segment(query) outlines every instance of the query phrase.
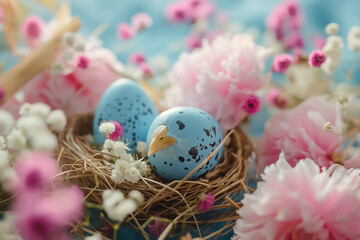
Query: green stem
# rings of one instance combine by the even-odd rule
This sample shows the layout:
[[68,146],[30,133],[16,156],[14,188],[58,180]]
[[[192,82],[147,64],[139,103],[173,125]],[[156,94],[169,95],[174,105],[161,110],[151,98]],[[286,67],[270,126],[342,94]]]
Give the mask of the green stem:
[[113,236],[113,240],[116,240],[117,238],[117,232],[121,224],[121,222],[119,222],[113,226],[114,233]]
[[100,210],[104,210],[103,206],[98,204],[93,203],[85,201],[85,206],[88,208],[92,208]]
[[164,218],[152,216],[142,225],[142,228],[145,229],[150,222],[154,220],[162,221],[163,222],[171,223],[174,222],[166,218]]

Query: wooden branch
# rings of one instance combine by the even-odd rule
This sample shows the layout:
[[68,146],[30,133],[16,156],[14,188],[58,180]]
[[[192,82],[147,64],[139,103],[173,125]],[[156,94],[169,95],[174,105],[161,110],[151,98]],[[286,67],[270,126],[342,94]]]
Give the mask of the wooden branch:
[[8,100],[30,80],[36,76],[39,73],[45,70],[50,67],[52,63],[55,59],[58,52],[62,46],[62,37],[65,32],[74,32],[78,31],[81,27],[81,21],[76,17],[71,20],[71,21],[60,28],[49,41],[48,41],[35,50],[29,55],[7,72],[0,76],[0,86],[5,90],[5,95],[0,104],[2,104]]

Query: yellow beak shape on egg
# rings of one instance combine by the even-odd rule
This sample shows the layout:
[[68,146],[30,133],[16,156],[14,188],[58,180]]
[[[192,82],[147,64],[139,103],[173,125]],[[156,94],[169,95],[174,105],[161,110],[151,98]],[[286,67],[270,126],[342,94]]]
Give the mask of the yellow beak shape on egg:
[[170,146],[176,143],[176,139],[172,137],[168,137],[166,136],[168,128],[164,125],[160,125],[154,132],[153,137],[152,135],[152,140],[149,147],[148,155],[150,155],[159,151],[160,150]]

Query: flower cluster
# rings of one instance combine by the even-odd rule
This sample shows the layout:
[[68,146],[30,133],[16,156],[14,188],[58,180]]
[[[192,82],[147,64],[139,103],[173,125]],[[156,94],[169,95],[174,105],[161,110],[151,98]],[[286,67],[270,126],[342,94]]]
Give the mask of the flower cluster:
[[166,14],[167,18],[174,22],[194,22],[199,19],[204,19],[208,17],[213,13],[214,9],[214,5],[211,1],[207,0],[178,0],[169,4],[166,9]]
[[243,206],[238,212],[241,217],[234,228],[235,235],[232,239],[317,239],[360,239],[360,230],[354,226],[360,221],[360,192],[359,187],[360,183],[359,170],[355,169],[347,170],[338,164],[328,171],[322,169],[311,159],[300,160],[295,166],[291,167],[287,158],[281,153],[279,160],[274,164],[266,168],[262,177],[263,181],[259,182],[257,188],[253,194],[246,194],[242,201]]
[[[204,40],[202,47],[194,51],[190,54],[186,53],[182,53],[179,59],[175,64],[169,74],[170,88],[165,91],[164,105],[168,107],[181,106],[193,106],[205,110],[210,114],[218,121],[224,132],[236,126],[246,115],[257,111],[258,109],[244,107],[245,102],[250,98],[253,99],[255,92],[262,87],[268,82],[269,78],[261,75],[264,68],[264,62],[270,51],[263,47],[256,45],[249,35],[238,35],[232,36],[228,35],[222,36],[218,36],[211,44],[208,40]],[[258,106],[257,102],[254,107]]]
[[151,26],[152,24],[152,18],[146,13],[142,12],[134,15],[131,20],[131,24],[125,23],[120,23],[118,26],[118,35],[120,39],[125,39],[123,40],[129,39],[133,37],[137,34],[137,32],[145,29]]
[[66,117],[62,110],[51,110],[49,106],[43,103],[35,103],[33,104],[25,103],[21,108],[19,113],[21,117],[16,122],[12,115],[4,110],[0,111],[0,118],[2,119],[0,122],[0,133],[6,137],[7,148],[11,150],[20,151],[27,149],[31,149],[41,151],[47,151],[51,152],[56,150],[58,145],[57,136],[51,131],[60,132],[64,131],[67,121]]
[[[299,160],[306,158],[312,158],[319,166],[329,168],[334,162],[334,156],[336,155],[341,139],[340,134],[343,130],[344,123],[342,119],[340,108],[326,99],[326,97],[313,97],[308,99],[293,109],[280,112],[272,116],[267,122],[264,134],[258,143],[257,148],[259,156],[259,169],[261,173],[267,166],[277,161],[279,153],[283,150],[287,160],[291,166],[295,166]],[[325,131],[323,128],[326,122],[332,123],[332,131]]]
[[118,190],[105,190],[102,195],[103,201],[103,205],[104,209],[108,216],[111,220],[119,222],[123,222],[128,215],[134,212],[138,207],[142,206],[145,200],[143,194],[138,191],[134,190],[130,191],[126,199],[122,192]]
[[18,178],[13,183],[12,190],[16,197],[13,207],[16,226],[21,236],[25,239],[37,239],[41,240],[56,239],[62,239],[66,237],[66,232],[69,224],[73,223],[80,219],[83,211],[82,201],[84,196],[80,189],[76,186],[70,187],[60,187],[60,180],[57,176],[59,172],[55,159],[45,154],[34,153],[30,153],[19,158],[14,167]]

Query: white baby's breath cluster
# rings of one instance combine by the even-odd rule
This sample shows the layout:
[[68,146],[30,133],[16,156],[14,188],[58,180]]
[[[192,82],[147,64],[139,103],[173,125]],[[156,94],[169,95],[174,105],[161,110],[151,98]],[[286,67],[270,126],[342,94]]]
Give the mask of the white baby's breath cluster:
[[15,226],[15,221],[14,216],[8,213],[9,214],[5,214],[4,218],[0,221],[0,239],[3,240],[22,240],[22,238],[19,234]]
[[335,34],[338,32],[338,25],[335,23],[331,23],[326,26],[325,30],[328,35],[329,33],[329,35],[323,48],[323,52],[324,52],[326,56],[326,60],[321,66],[322,70],[327,74],[331,75],[336,72],[340,64],[341,59],[342,57],[342,53],[344,46],[343,39]]
[[349,49],[356,52],[360,51],[360,27],[358,26],[352,26],[350,30],[349,31],[347,38],[348,46]]
[[120,184],[126,181],[133,183],[135,183],[139,181],[141,177],[146,175],[147,171],[147,166],[145,162],[141,160],[137,160],[130,154],[127,152],[130,150],[127,143],[120,141],[115,141],[108,139],[104,142],[102,153],[104,153],[104,157],[108,159],[112,159],[116,162],[114,163],[111,178],[115,183]]
[[10,156],[9,152],[5,150],[6,147],[5,140],[1,135],[0,138],[0,180],[1,186],[4,191],[10,191],[12,184],[16,179],[16,175],[15,170],[11,167],[10,162]]
[[58,132],[64,131],[67,122],[67,118],[62,110],[57,110],[51,111],[51,108],[47,105],[43,103],[35,103],[33,104],[25,103],[19,110],[20,118],[16,121],[11,114],[3,110],[0,111],[0,119],[2,115],[4,118],[0,123],[0,134],[6,137],[6,145],[9,150],[21,151],[27,149],[46,151],[52,152],[57,149],[58,144],[56,135],[51,131]]
[[114,124],[110,122],[103,122],[105,123],[101,123],[101,125],[99,127],[99,131],[105,135],[106,136],[107,136],[115,131],[116,128]]
[[69,32],[66,32],[63,36],[63,42],[64,50],[61,55],[61,56],[58,60],[53,63],[52,68],[53,73],[58,74],[68,74],[74,71],[75,66],[75,62],[78,56],[84,52],[86,47],[85,45],[85,41],[82,37],[81,35]]
[[123,222],[127,216],[135,211],[139,207],[144,203],[144,198],[143,194],[138,191],[134,190],[130,192],[126,199],[122,192],[118,190],[105,190],[102,195],[103,201],[103,207],[109,218],[115,221],[119,222]]

